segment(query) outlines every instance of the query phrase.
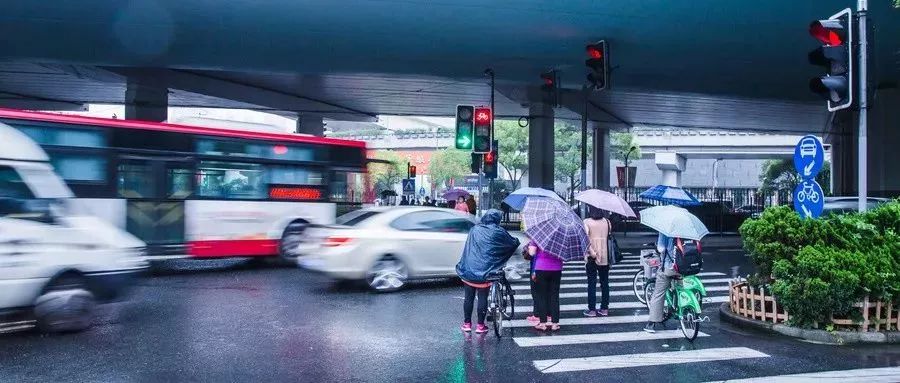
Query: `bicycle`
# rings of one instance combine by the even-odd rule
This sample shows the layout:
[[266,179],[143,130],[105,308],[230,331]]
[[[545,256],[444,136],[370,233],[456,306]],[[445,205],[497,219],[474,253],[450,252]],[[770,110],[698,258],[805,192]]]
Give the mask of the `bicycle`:
[[515,302],[513,292],[504,272],[491,274],[488,279],[491,283],[488,298],[488,312],[490,319],[495,334],[498,338],[502,338],[503,320],[511,320],[514,316]]
[[[706,295],[706,291],[700,279],[693,275],[677,278],[670,285],[666,293],[663,309],[663,323],[674,316],[679,321],[683,334],[688,341],[693,342],[699,334],[700,323],[707,321],[709,317],[701,317],[702,309],[702,300]],[[648,307],[655,288],[655,283],[649,283],[645,289],[645,297]]]
[[655,275],[661,262],[659,257],[655,250],[649,249],[641,250],[641,257],[640,261],[642,269],[637,271],[633,278],[633,292],[638,301],[643,304],[647,304],[647,300],[645,296],[645,292],[648,282],[654,281]]

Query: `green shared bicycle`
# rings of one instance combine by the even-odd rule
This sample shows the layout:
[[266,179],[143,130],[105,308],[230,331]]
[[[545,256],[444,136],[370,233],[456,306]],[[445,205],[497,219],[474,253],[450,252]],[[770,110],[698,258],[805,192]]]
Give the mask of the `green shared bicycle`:
[[[675,280],[670,286],[666,293],[663,311],[663,321],[666,321],[674,316],[674,317],[680,321],[681,329],[686,339],[692,342],[698,336],[699,332],[700,323],[708,320],[708,317],[701,316],[702,310],[702,300],[707,294],[705,288],[700,279],[696,276],[693,275],[689,276],[685,276]],[[646,284],[644,297],[648,307],[656,284],[651,282]]]

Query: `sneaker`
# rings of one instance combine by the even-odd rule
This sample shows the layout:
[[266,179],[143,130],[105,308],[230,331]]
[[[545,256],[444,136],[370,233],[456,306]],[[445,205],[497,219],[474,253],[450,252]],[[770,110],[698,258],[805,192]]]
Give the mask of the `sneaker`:
[[472,331],[472,328],[471,323],[465,323],[461,326],[461,330],[464,332],[468,332]]
[[530,323],[532,324],[536,324],[540,323],[540,319],[537,317],[533,315],[530,316],[525,319]]
[[658,324],[654,322],[648,322],[646,326],[643,329],[643,331],[650,333],[655,333],[657,330],[657,326]]
[[583,313],[584,316],[589,317],[596,317],[598,314],[596,310],[584,310]]
[[487,326],[483,324],[478,324],[476,329],[475,332],[479,334],[486,333],[488,330]]
[[598,313],[599,316],[604,316],[604,317],[609,315],[609,313],[607,309],[600,309]]

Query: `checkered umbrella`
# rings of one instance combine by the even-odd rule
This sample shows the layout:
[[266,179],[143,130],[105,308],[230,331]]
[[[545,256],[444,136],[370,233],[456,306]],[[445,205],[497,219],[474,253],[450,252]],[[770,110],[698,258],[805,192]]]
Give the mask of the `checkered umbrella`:
[[526,227],[525,234],[535,242],[544,251],[567,261],[582,259],[587,251],[589,242],[581,219],[570,210],[564,203],[546,198],[528,198],[521,213]]

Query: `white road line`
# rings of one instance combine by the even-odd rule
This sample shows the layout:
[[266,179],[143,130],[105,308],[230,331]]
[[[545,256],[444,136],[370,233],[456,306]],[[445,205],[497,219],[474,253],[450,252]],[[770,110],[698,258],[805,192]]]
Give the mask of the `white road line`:
[[722,383],[726,382],[733,383],[816,383],[829,382],[852,383],[891,383],[900,382],[900,367],[887,367],[883,368],[876,368],[818,372],[787,375],[772,376],[744,379],[716,381]]
[[[649,320],[649,315],[635,315],[627,316],[621,315],[619,316],[595,317],[567,318],[561,318],[559,324],[564,326],[573,325],[603,325],[614,324],[637,323],[643,323]],[[532,327],[533,324],[523,319],[506,321],[503,327]]]
[[539,360],[533,361],[533,365],[541,372],[548,373],[597,370],[648,366],[667,365],[755,358],[765,358],[770,356],[747,347],[731,347],[729,348],[714,348],[698,350],[663,352],[652,353],[617,355],[560,359]]
[[[655,340],[680,338],[684,336],[681,330],[664,330],[652,334],[642,331],[602,333],[567,335],[520,337],[513,338],[517,345],[521,347],[532,347],[582,344],[586,344]],[[699,331],[698,337],[707,337],[709,335]]]
[[[578,298],[587,297],[587,291],[582,292],[560,293],[559,296],[560,299],[569,298]],[[610,296],[630,296],[634,294],[632,290],[619,290],[615,291],[610,291]],[[706,292],[713,292],[728,291],[729,286],[725,285],[726,286],[712,286],[706,287]],[[528,295],[521,294],[519,295],[515,295],[515,300],[530,300],[532,296]]]
[[[703,279],[701,277],[701,281],[704,285],[708,284],[721,283],[727,283],[733,280],[730,278],[725,278]],[[566,284],[561,284],[560,289],[574,288],[587,288],[586,278],[582,278],[582,283]],[[624,282],[610,282],[609,286],[612,288],[619,287],[626,287],[630,288],[634,284],[630,281],[626,281]],[[511,286],[513,290],[529,290],[530,286],[518,284]],[[601,285],[598,281],[597,286]]]
[[[633,276],[636,270],[630,273],[630,275],[609,275],[610,280],[632,280]],[[580,276],[564,276],[560,279],[563,281],[586,281],[586,275],[582,275]],[[727,274],[718,272],[703,272],[696,275],[701,277],[706,276],[723,276]],[[510,280],[511,283],[528,283],[528,277],[523,277],[522,279],[514,280]]]
[[[610,270],[610,274],[635,274],[638,270],[642,270],[642,268],[636,267],[629,268],[614,268]],[[562,273],[564,275],[575,275],[580,274],[584,276],[585,272],[582,268],[581,270],[563,270]]]
[[[646,309],[646,305],[636,301],[632,302],[610,302],[609,309],[627,309],[642,308]],[[586,309],[587,307],[586,303],[582,303],[578,304],[566,304],[560,305],[560,311],[580,311]],[[729,297],[726,295],[724,296],[718,296],[706,297],[702,300],[704,305],[718,303],[723,303],[728,301]],[[515,305],[516,312],[530,313],[533,312],[533,306],[523,306]]]

